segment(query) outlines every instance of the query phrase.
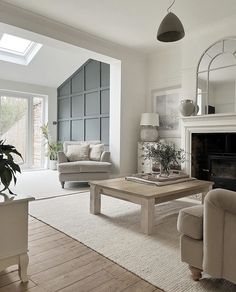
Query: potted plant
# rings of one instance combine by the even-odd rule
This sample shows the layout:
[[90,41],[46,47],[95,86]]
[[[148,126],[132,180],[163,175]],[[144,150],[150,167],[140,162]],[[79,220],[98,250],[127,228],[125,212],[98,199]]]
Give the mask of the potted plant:
[[41,128],[43,135],[46,141],[47,149],[46,155],[49,159],[49,168],[52,170],[56,170],[57,168],[58,151],[61,150],[61,144],[51,140],[51,138],[48,127],[48,124],[46,124],[41,127]]
[[22,159],[22,155],[18,152],[14,146],[5,144],[5,141],[1,140],[0,141],[0,184],[4,186],[3,187],[0,191],[0,195],[2,195],[6,201],[10,199],[8,195],[5,191],[9,192],[9,194],[14,195],[15,195],[10,189],[10,184],[13,180],[15,185],[17,180],[16,176],[16,173],[22,173],[18,164],[14,162],[14,156],[18,156]]
[[158,142],[153,144],[149,144],[145,146],[145,152],[146,154],[145,159],[151,159],[154,163],[158,163],[160,166],[160,175],[163,176],[169,176],[171,167],[176,168],[176,166],[180,166],[181,163],[185,161],[185,151],[177,147],[174,143]]

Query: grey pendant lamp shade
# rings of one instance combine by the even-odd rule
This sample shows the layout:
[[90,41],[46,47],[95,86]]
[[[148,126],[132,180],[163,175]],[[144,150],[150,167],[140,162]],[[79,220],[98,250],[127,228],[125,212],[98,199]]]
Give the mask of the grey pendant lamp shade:
[[173,1],[173,2],[169,8],[168,9],[168,14],[165,16],[160,25],[157,34],[157,40],[164,42],[173,42],[177,41],[181,39],[185,36],[185,33],[184,28],[180,20],[174,13],[170,12],[169,11],[171,7],[174,3],[176,1]]

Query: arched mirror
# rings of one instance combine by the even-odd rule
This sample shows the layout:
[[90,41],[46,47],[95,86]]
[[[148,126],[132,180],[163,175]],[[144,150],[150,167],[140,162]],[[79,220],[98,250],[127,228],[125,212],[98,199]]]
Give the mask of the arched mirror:
[[200,59],[197,69],[196,101],[199,108],[197,115],[220,113],[229,113],[236,112],[236,37],[234,38],[229,38],[218,41],[211,46],[205,51]]

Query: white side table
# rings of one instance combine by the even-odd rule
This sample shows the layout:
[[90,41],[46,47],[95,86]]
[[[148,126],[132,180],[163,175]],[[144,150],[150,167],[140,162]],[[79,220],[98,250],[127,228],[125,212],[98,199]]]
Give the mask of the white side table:
[[34,200],[34,198],[29,196],[16,196],[13,200],[9,201],[4,201],[4,197],[0,196],[0,262],[0,272],[10,266],[18,264],[19,270],[19,275],[22,282],[28,282],[27,271],[29,259],[28,256],[28,202]]
[[145,146],[149,145],[153,145],[157,142],[138,142],[138,173],[148,173],[152,172],[152,160],[150,159],[145,159]]

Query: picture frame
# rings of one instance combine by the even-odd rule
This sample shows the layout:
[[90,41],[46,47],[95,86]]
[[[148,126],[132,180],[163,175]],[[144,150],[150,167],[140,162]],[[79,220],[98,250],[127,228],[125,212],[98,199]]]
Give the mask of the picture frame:
[[177,87],[171,88],[159,89],[152,91],[153,105],[153,112],[157,113],[159,114],[160,124],[158,129],[160,138],[180,138],[180,114],[179,109],[180,101],[181,87],[179,86]]

